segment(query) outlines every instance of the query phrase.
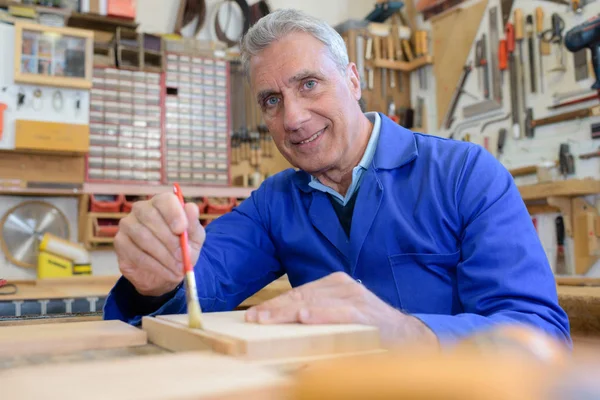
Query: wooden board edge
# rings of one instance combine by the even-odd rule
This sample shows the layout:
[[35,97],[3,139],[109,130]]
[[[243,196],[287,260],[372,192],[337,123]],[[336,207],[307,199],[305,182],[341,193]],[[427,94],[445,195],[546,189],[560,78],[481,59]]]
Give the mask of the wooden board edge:
[[[373,326],[373,329],[367,329],[359,331],[353,331],[294,338],[287,338],[280,340],[259,341],[251,343],[246,343],[246,350],[245,359],[249,360],[282,359],[280,358],[298,357],[329,356],[341,353],[360,352],[382,349],[379,330]],[[270,356],[269,354],[277,353],[277,356]]]
[[[8,340],[0,340],[0,353],[3,356],[10,356],[51,355],[66,354],[80,351],[114,349],[112,348],[141,346],[147,344],[147,333],[140,329],[118,320],[113,320],[109,321],[93,321],[75,322],[68,324],[55,324],[68,328],[78,325],[94,325],[110,327],[109,325],[120,326],[121,330],[112,332],[109,329],[105,330],[99,329],[96,337],[86,337],[87,340],[75,340],[71,337],[48,337],[41,341],[32,340],[26,343],[21,340],[12,341]],[[1,328],[7,330],[21,328],[27,328],[31,329],[42,330],[49,326],[50,324],[43,327],[35,326],[7,326]]]
[[309,368],[319,363],[344,358],[349,358],[384,354],[390,351],[382,348],[368,351],[341,353],[324,355],[301,357],[294,357],[277,359],[273,359],[252,361],[247,362],[251,364],[263,367],[274,368],[281,372],[288,373],[292,373]]
[[174,351],[211,350],[223,354],[234,356],[241,355],[243,352],[241,342],[200,330],[193,330],[174,322],[164,319],[146,316],[142,318],[142,329],[147,333],[149,342],[168,350]]

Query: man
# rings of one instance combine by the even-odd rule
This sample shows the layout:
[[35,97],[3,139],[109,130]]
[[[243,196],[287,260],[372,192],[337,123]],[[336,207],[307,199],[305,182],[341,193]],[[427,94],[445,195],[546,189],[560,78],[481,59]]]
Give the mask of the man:
[[296,289],[246,312],[248,323],[357,323],[377,325],[386,343],[417,341],[434,346],[452,342],[497,324],[524,324],[539,328],[570,346],[568,318],[558,304],[554,278],[527,211],[509,173],[487,151],[476,145],[414,133],[397,125],[382,114],[362,112],[359,103],[361,92],[356,65],[349,62],[343,40],[328,24],[294,10],[280,10],[263,18],[247,32],[242,44],[242,60],[265,121],[280,153],[299,170],[286,170],[270,178],[234,211],[209,224],[205,232],[198,222],[198,207],[188,203],[184,210],[171,192],[135,205],[131,214],[122,220],[115,242],[122,277],[112,290],[105,305],[105,317],[138,324],[142,316],[186,312],[178,235],[187,230],[190,240],[190,252],[195,268],[201,305],[205,312],[229,310],[284,273]]

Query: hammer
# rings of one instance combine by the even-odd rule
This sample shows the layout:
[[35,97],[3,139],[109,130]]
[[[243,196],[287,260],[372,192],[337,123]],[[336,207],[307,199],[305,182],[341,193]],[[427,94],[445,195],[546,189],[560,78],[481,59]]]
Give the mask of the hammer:
[[532,108],[527,108],[525,123],[525,135],[530,138],[534,137],[534,127],[542,126],[577,119],[600,115],[600,104],[592,107],[560,114],[536,120],[533,119],[533,112]]

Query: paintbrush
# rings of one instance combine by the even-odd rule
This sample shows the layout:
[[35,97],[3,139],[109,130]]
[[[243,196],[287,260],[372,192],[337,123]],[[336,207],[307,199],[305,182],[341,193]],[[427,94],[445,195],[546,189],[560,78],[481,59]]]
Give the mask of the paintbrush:
[[[184,280],[186,292],[187,308],[189,324],[189,328],[202,328],[201,315],[202,314],[197,292],[195,275],[193,267],[190,261],[188,246],[188,235],[186,230],[180,236],[180,245],[182,253],[182,258],[185,276]],[[179,184],[175,183],[173,188],[183,208],[185,204],[182,192]]]

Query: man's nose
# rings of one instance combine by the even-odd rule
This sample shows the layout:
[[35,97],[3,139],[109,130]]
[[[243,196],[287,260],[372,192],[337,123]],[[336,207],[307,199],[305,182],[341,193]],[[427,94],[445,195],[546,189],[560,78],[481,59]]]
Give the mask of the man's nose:
[[295,99],[287,99],[284,103],[284,127],[286,131],[295,131],[300,129],[301,125],[310,119],[310,113],[305,106],[302,101]]

